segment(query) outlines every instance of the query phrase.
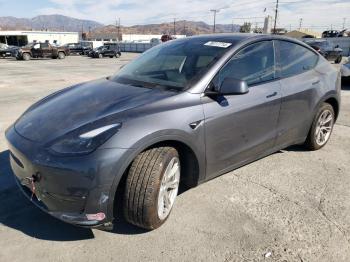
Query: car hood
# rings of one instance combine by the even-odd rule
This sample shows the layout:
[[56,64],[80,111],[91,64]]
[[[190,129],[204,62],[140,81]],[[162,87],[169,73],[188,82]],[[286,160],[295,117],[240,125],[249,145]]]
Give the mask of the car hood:
[[165,91],[161,89],[151,89],[120,84],[109,80],[103,79],[74,86],[57,92],[43,99],[32,106],[19,118],[15,124],[16,131],[22,136],[32,141],[42,143],[47,143],[66,134],[80,127],[100,119],[107,118],[115,117],[116,121],[120,121],[118,114],[127,110],[157,101],[177,93],[173,91]]

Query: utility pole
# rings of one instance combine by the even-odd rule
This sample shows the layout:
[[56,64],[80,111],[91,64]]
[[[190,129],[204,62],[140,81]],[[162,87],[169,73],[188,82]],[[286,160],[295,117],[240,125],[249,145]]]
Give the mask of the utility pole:
[[232,26],[231,31],[233,34],[234,30],[234,20],[232,20]]
[[187,30],[186,24],[186,20],[184,20],[184,25],[183,30],[185,37],[186,35],[186,28]]
[[299,32],[301,30],[303,21],[303,18],[300,18],[299,23]]
[[274,26],[274,30],[273,31],[275,35],[276,33],[276,27],[278,14],[279,0],[276,0],[276,4],[275,15]]
[[174,18],[173,27],[173,34],[175,37],[176,33],[176,18]]
[[343,18],[343,26],[342,28],[344,31],[346,23],[346,18]]
[[117,41],[121,40],[120,39],[120,18],[119,18],[117,19],[116,20],[117,34]]
[[215,33],[216,29],[216,14],[221,10],[219,9],[212,9],[209,11],[213,12],[214,18],[213,29],[213,33]]

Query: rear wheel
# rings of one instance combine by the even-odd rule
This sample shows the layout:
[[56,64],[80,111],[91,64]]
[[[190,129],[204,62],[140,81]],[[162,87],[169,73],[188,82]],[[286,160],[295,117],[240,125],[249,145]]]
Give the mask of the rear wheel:
[[171,147],[160,147],[147,150],[138,155],[133,162],[129,170],[126,182],[126,188],[124,196],[124,204],[123,206],[125,219],[129,222],[140,227],[147,229],[155,229],[162,225],[168,218],[174,204],[178,191],[180,179],[180,162],[177,150]]
[[333,107],[327,103],[323,103],[316,115],[315,119],[314,119],[305,144],[308,149],[313,150],[317,150],[325,146],[329,139],[331,135],[333,128],[335,120],[335,115]]
[[341,63],[342,59],[342,56],[339,56],[335,61],[336,65],[337,64]]
[[104,55],[100,54],[99,53],[98,58],[103,58],[103,56]]
[[65,53],[63,52],[59,52],[58,55],[59,60],[60,59],[64,59],[65,57]]
[[118,58],[122,55],[120,53],[116,53],[115,57]]

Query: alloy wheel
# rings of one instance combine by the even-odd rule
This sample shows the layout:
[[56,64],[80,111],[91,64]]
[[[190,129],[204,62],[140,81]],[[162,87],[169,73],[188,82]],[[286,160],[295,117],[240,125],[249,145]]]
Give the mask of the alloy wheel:
[[178,191],[180,179],[180,163],[178,157],[173,157],[166,168],[163,176],[158,197],[158,215],[159,219],[164,220],[169,214],[172,208],[176,198]]
[[332,131],[334,120],[332,112],[329,110],[324,110],[321,114],[317,122],[317,125],[315,131],[315,139],[316,143],[320,146],[322,146],[327,143],[330,137]]

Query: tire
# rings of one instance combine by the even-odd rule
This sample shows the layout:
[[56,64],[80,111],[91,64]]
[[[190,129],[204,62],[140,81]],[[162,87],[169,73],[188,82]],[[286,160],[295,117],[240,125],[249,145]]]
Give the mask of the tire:
[[113,58],[113,56],[109,56],[109,58]]
[[335,61],[336,65],[337,64],[341,63],[342,59],[342,56],[339,56]]
[[[171,147],[157,147],[145,151],[139,154],[132,163],[127,175],[125,191],[123,201],[123,211],[125,219],[130,223],[149,230],[158,228],[166,221],[170,214],[176,197],[178,192],[180,177],[180,163],[178,153],[176,149]],[[170,170],[175,174],[172,177]],[[171,178],[167,183],[166,178]],[[168,208],[165,207],[167,201]],[[168,188],[166,187],[172,185]]]
[[118,58],[122,55],[120,53],[116,53],[115,57]]
[[[323,103],[319,109],[314,119],[307,138],[305,145],[309,150],[316,150],[320,149],[326,145],[332,133],[335,120],[335,115],[333,107],[327,103]],[[321,119],[327,120],[329,115],[330,120],[326,122]],[[325,123],[323,126],[322,122]]]
[[99,58],[103,58],[103,54],[99,54],[98,57]]
[[22,55],[22,59],[25,61],[29,61],[31,59],[31,55],[28,53],[23,53]]
[[63,52],[59,52],[58,55],[58,59],[65,59],[65,53]]

